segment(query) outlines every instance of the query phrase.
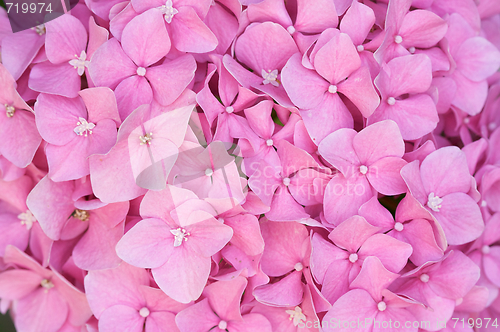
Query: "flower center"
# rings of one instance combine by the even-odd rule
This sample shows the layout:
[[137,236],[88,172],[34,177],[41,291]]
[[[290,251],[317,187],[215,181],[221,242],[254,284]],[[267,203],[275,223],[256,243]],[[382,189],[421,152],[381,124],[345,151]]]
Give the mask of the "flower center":
[[482,253],[485,254],[485,255],[490,253],[490,247],[488,245],[484,245],[481,249]]
[[328,88],[328,92],[333,94],[334,93],[338,92],[337,91],[337,86],[335,85],[330,85]]
[[28,210],[25,210],[27,211],[20,214],[16,217],[21,220],[21,225],[26,225],[27,230],[30,230],[32,227],[34,222],[36,222],[36,219],[32,213]]
[[274,143],[272,139],[268,139],[267,141],[266,139],[266,145],[269,146],[269,147],[273,145]]
[[15,112],[15,108],[12,106],[5,104],[6,114],[7,117],[9,118],[13,117]]
[[211,168],[207,168],[205,171],[205,175],[209,177],[213,175],[214,172],[213,171]]
[[276,69],[271,71],[270,69],[267,73],[263,68],[261,74],[264,79],[263,82],[264,85],[269,84],[269,83],[276,87],[280,86],[277,80],[278,74],[278,70]]
[[90,62],[86,60],[86,53],[83,49],[79,57],[75,54],[76,59],[69,60],[69,64],[75,68],[76,69],[79,76],[82,76],[85,70],[85,68],[89,66]]
[[146,307],[144,307],[139,310],[139,312],[140,316],[145,318],[149,316],[150,312],[148,308]]
[[444,200],[439,197],[434,195],[433,191],[432,193],[429,194],[428,199],[427,206],[431,209],[436,212],[439,212],[440,207],[441,209],[441,204],[443,201]]
[[298,326],[302,321],[306,321],[307,318],[306,317],[299,306],[297,306],[293,309],[295,310],[286,310],[286,313],[290,315],[289,320],[292,320],[294,326]]
[[228,325],[226,321],[222,320],[221,320],[218,325],[218,328],[222,330],[226,330],[227,329],[227,325]]
[[387,306],[385,302],[383,301],[382,301],[378,303],[377,306],[377,307],[379,311],[383,311],[386,310]]
[[420,279],[423,283],[427,283],[428,282],[430,278],[429,275],[424,273],[425,274],[420,275]]
[[40,35],[40,36],[45,34],[46,33],[46,29],[44,24],[42,24],[37,26],[33,28],[32,28],[36,33]]
[[296,32],[296,30],[293,26],[289,26],[287,29],[287,30],[291,36],[292,35]]
[[178,10],[174,8],[173,9],[173,5],[172,0],[167,0],[165,4],[159,7],[157,7],[164,16],[165,21],[170,24],[171,23],[174,16],[174,15],[178,13]]
[[142,67],[138,67],[136,73],[137,71],[137,75],[142,77],[145,76],[146,72],[146,68]]
[[74,129],[74,131],[77,135],[82,136],[83,134],[86,138],[88,135],[88,134],[92,134],[92,129],[96,128],[95,127],[95,124],[90,122],[87,122],[87,120],[81,117],[79,117],[79,122],[78,120],[77,125]]
[[495,130],[497,126],[496,123],[492,122],[493,123],[489,123],[488,127],[490,131],[494,131]]
[[183,240],[186,241],[188,240],[187,236],[188,236],[191,234],[182,228],[177,228],[179,229],[173,229],[169,231],[174,235],[175,239],[174,240],[174,247],[177,247],[181,245]]
[[408,48],[408,51],[412,54],[414,54],[416,50],[415,47],[411,46],[413,47]]
[[90,214],[89,212],[84,210],[76,209],[73,213],[72,215],[73,217],[82,221],[88,221]]
[[287,177],[283,179],[283,183],[285,186],[289,186],[291,182],[290,178]]
[[153,133],[149,133],[142,136],[139,136],[140,144],[140,145],[149,144],[147,145],[151,144],[152,138]]
[[231,106],[229,106],[225,108],[226,112],[230,114],[234,112],[234,108]]
[[487,206],[487,202],[484,200],[482,200],[481,203],[481,207],[486,207]]
[[355,263],[358,259],[359,258],[357,254],[356,253],[352,253],[351,255],[350,253],[349,260],[351,263]]
[[387,103],[392,106],[393,105],[395,104],[396,100],[394,97],[390,97],[387,99]]
[[400,35],[396,35],[394,39],[394,40],[396,44],[400,44],[403,40],[403,39]]
[[368,167],[364,165],[361,165],[359,169],[360,173],[364,175],[367,174],[368,170]]
[[404,225],[402,223],[398,222],[396,223],[395,224],[394,229],[397,231],[401,232],[404,228]]
[[43,279],[41,282],[41,286],[47,291],[52,288],[54,287],[54,285],[51,281],[47,279]]
[[304,267],[302,263],[300,262],[299,262],[295,264],[294,269],[297,271],[302,271]]
[[467,117],[463,119],[464,124],[469,124],[470,122],[470,118]]

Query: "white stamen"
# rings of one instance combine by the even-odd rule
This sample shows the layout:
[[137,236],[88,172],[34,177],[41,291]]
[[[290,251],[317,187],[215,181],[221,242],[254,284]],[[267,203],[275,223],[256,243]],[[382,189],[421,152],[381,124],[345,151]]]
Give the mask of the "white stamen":
[[172,0],[167,0],[165,4],[159,7],[157,7],[164,16],[165,21],[170,24],[171,23],[174,16],[174,15],[178,13],[178,10],[174,8],[173,9],[173,5]]
[[334,93],[338,92],[337,91],[337,86],[335,85],[330,85],[328,88],[328,92],[333,94]]
[[464,124],[469,124],[470,122],[470,118],[467,117],[463,119]]
[[150,312],[148,308],[146,307],[144,307],[139,310],[139,312],[140,316],[145,318],[149,316],[150,314]]
[[225,108],[226,112],[230,114],[234,112],[234,108],[231,106],[229,106]]
[[285,186],[289,186],[291,182],[290,178],[287,177],[283,179],[283,183]]
[[487,202],[484,200],[482,200],[481,203],[481,207],[486,207],[487,206]]
[[394,39],[395,43],[400,44],[403,40],[401,36],[400,35],[396,35]]
[[490,253],[490,247],[488,245],[484,245],[481,249],[482,253],[485,254],[485,255]]
[[138,76],[142,76],[141,77],[145,76],[146,72],[146,68],[142,67],[138,67],[136,72]]
[[288,33],[291,35],[293,35],[296,31],[296,30],[293,26],[289,26],[287,29]]
[[221,330],[225,330],[227,329],[227,325],[228,325],[226,321],[222,320],[221,320],[218,325],[218,328]]
[[17,216],[21,221],[21,225],[26,225],[27,230],[29,230],[32,228],[33,224],[33,223],[37,221],[33,214],[28,210],[26,210],[26,212],[21,213]]
[[78,135],[80,136],[84,135],[86,137],[89,135],[87,134],[92,134],[92,129],[96,128],[95,127],[95,124],[90,122],[87,122],[87,120],[81,117],[79,117],[79,121],[77,123],[77,127],[74,128],[74,132]]
[[441,204],[443,201],[444,200],[439,197],[434,195],[433,191],[432,193],[429,194],[428,199],[427,206],[431,209],[436,212],[439,212],[440,207],[441,209]]
[[357,254],[355,253],[351,254],[350,253],[349,260],[351,263],[355,263],[359,258]]
[[86,60],[86,53],[83,49],[79,57],[75,54],[76,59],[69,60],[69,64],[75,68],[76,69],[79,76],[82,76],[85,71],[85,68],[89,66],[90,62]]
[[207,168],[205,171],[205,175],[209,177],[213,175],[214,172],[213,171],[211,168]]
[[293,309],[295,310],[286,310],[286,313],[290,315],[289,320],[292,320],[294,326],[298,326],[302,321],[306,321],[307,318],[306,317],[299,306],[297,306]]
[[140,145],[149,144],[147,145],[151,144],[152,138],[153,133],[149,133],[142,136],[139,136],[140,144]]
[[45,290],[46,292],[50,289],[54,287],[54,285],[51,281],[47,279],[43,279],[41,282],[41,286],[46,289]]
[[404,229],[404,225],[402,223],[398,222],[396,222],[394,228],[395,230],[400,232],[401,231]]
[[266,139],[266,145],[269,146],[269,147],[273,145],[274,143],[272,139],[268,139],[267,141]]
[[40,36],[45,34],[46,33],[46,29],[44,24],[43,24],[36,26],[32,28],[36,33],[40,35]]
[[412,54],[414,54],[416,50],[415,47],[411,46],[413,47],[408,48],[408,51]]
[[299,262],[294,265],[294,269],[297,271],[302,271],[304,267],[302,263],[300,262]]
[[364,51],[364,46],[362,45],[358,45],[357,47],[357,51],[360,52]]
[[72,213],[73,217],[82,221],[88,221],[89,217],[90,217],[90,213],[89,212],[84,210],[77,209]]
[[13,117],[15,112],[15,108],[14,107],[7,104],[5,104],[6,114],[7,117],[9,118]]
[[276,69],[271,71],[269,69],[267,73],[264,69],[262,69],[261,74],[264,79],[263,82],[264,85],[269,84],[269,83],[276,87],[280,86],[277,80],[278,74],[278,70]]
[[387,99],[387,103],[392,106],[393,105],[395,104],[396,100],[394,97],[390,97]]
[[427,283],[428,282],[430,278],[429,275],[424,273],[425,274],[420,275],[420,279],[423,283]]
[[490,131],[494,131],[496,129],[497,125],[496,123],[492,122],[490,123],[489,123],[488,127]]
[[175,236],[174,245],[174,247],[177,247],[181,245],[183,240],[186,241],[189,239],[186,237],[190,235],[190,233],[186,232],[186,230],[182,228],[177,228],[179,229],[173,229],[169,231]]
[[383,301],[382,301],[378,303],[377,306],[377,307],[379,311],[383,311],[386,310],[387,306],[385,302]]
[[368,167],[364,165],[361,165],[359,169],[360,173],[364,175],[367,174],[368,170]]

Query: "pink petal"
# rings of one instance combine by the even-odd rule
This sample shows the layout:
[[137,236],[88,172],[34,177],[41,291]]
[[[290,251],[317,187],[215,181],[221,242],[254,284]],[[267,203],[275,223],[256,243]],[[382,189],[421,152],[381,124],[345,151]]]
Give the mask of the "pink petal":
[[293,103],[300,108],[305,109],[313,108],[319,105],[324,97],[329,85],[327,81],[320,76],[313,70],[308,69],[303,66],[301,62],[301,56],[299,52],[291,57],[283,68],[281,75],[283,85]]
[[81,87],[81,78],[78,74],[76,69],[72,67],[69,63],[64,62],[60,64],[54,65],[47,61],[45,61],[33,67],[30,74],[29,87],[34,90],[40,92],[59,95],[70,98],[78,97],[78,92]]
[[69,15],[62,15],[60,19],[50,21],[46,25],[46,37],[45,50],[48,60],[54,64],[66,63],[73,58],[78,58],[83,50],[85,50],[87,42],[87,32],[83,24],[76,17]]
[[348,177],[356,172],[357,172],[360,162],[353,146],[353,140],[357,133],[355,130],[347,128],[342,128],[332,133],[322,140],[318,147],[318,151],[320,155],[345,176]]
[[115,90],[116,100],[121,120],[124,120],[135,110],[140,106],[144,104],[150,104],[153,99],[153,94],[150,83],[143,77],[137,75],[133,75],[124,79],[124,80],[119,83]]
[[385,268],[394,273],[398,273],[406,264],[408,259],[413,252],[411,245],[393,238],[385,234],[375,234],[366,240],[359,250],[359,256],[375,256],[380,259]]
[[366,290],[371,295],[373,299],[378,300],[382,299],[382,293],[393,281],[399,277],[399,275],[391,272],[386,269],[378,257],[370,256],[365,259],[358,275],[351,283],[350,288],[360,288]]
[[209,285],[204,289],[203,293],[209,300],[210,305],[213,311],[222,319],[227,321],[232,320],[241,320],[240,303],[242,295],[247,285],[247,280],[243,277],[239,276],[229,281],[219,281]]
[[465,154],[458,147],[444,147],[430,154],[425,158],[420,167],[422,182],[427,193],[434,192],[437,196],[442,197],[451,193],[460,192],[467,193],[470,187],[470,174],[468,168]]
[[374,163],[369,167],[369,171],[366,175],[371,185],[379,192],[385,195],[398,195],[406,192],[407,187],[400,174],[401,168],[405,166],[407,162],[401,158],[391,157],[387,157],[379,160]]
[[335,28],[338,23],[338,16],[335,7],[334,2],[323,0],[315,1],[314,3],[308,0],[299,0],[297,3],[297,16],[294,26],[296,30],[306,33],[314,34],[323,32],[326,28]]
[[158,268],[152,269],[153,277],[158,285],[168,296],[177,301],[183,303],[188,303],[199,298],[206,284],[210,272],[211,262],[210,257],[204,257],[190,251],[185,246],[181,245],[173,250],[172,254],[164,265]]
[[120,44],[116,39],[112,38],[97,49],[92,58],[92,60],[89,66],[89,73],[96,86],[106,86],[114,90],[122,80],[137,73],[137,67],[125,53]]
[[137,66],[145,68],[155,63],[165,56],[170,51],[170,39],[164,25],[165,24],[161,12],[155,8],[153,8],[140,15],[135,17],[127,24],[123,30],[121,40],[123,50]]
[[372,27],[375,22],[375,14],[371,8],[361,3],[357,2],[353,2],[345,14],[341,22],[340,26],[340,30],[348,35],[349,35],[355,46],[362,45]]
[[138,310],[125,305],[114,305],[103,312],[99,320],[99,331],[122,331],[139,332],[143,331],[144,318],[140,316]]
[[147,69],[146,76],[150,83],[155,100],[164,105],[168,105],[175,101],[192,81],[196,70],[196,63],[194,59],[191,55],[185,55],[165,63],[159,66],[151,67]]
[[18,300],[23,298],[28,295],[34,291],[39,287],[43,277],[36,273],[32,271],[28,270],[11,270],[5,271],[0,274],[0,295],[3,299]]
[[303,283],[301,282],[302,272],[294,271],[286,277],[275,283],[257,287],[253,292],[256,300],[262,303],[275,306],[294,306],[298,305],[302,302],[303,294]]
[[364,117],[369,117],[376,109],[380,103],[380,99],[372,83],[369,69],[365,66],[362,66],[351,74],[347,80],[338,85],[338,91],[346,96],[359,110]]
[[478,238],[484,230],[484,225],[478,205],[467,194],[457,192],[459,193],[453,193],[443,197],[442,207],[439,210],[439,212],[432,212],[443,229],[449,243],[455,245],[467,243]]
[[459,56],[457,60],[457,68],[464,76],[473,81],[478,82],[487,78],[500,68],[500,51],[495,46],[485,39],[481,37],[468,38],[457,50]]
[[168,225],[163,221],[156,219],[144,219],[137,224],[123,236],[116,246],[116,251],[119,257],[128,263],[138,267],[151,268],[157,268],[163,265],[174,251],[173,242],[173,236]]
[[363,217],[357,216],[353,216],[343,222],[332,231],[328,237],[338,246],[347,250],[352,253],[357,252],[364,242],[373,235],[378,232],[379,228],[369,224]]
[[167,311],[160,311],[158,312],[153,312],[147,317],[145,327],[145,331],[165,331],[178,332],[180,331],[175,322],[175,314]]
[[384,157],[402,157],[405,150],[404,143],[397,125],[394,121],[387,120],[373,124],[360,131],[353,139],[352,143],[361,163],[364,165],[369,166]]
[[314,66],[318,73],[333,85],[339,83],[360,67],[361,63],[358,53],[350,38],[347,34],[341,33],[334,37],[317,52],[314,58]]
[[437,44],[445,35],[448,29],[447,22],[434,13],[428,10],[413,10],[406,14],[399,30],[399,34],[403,39],[402,45],[407,48],[409,47],[424,48],[429,48]]
[[183,52],[204,53],[212,51],[217,47],[218,42],[216,37],[202,21],[191,6],[183,6],[178,8],[179,13],[174,16],[171,26],[171,37],[173,45],[180,51]]
[[279,70],[283,67],[289,58],[298,51],[295,43],[289,33],[280,25],[271,22],[267,22],[248,27],[246,31],[237,39],[235,47],[235,54],[239,61],[254,70],[256,75],[261,76],[262,70],[268,71]]
[[181,332],[204,332],[210,330],[219,324],[220,319],[212,310],[210,305],[208,299],[204,299],[199,302],[193,305],[178,313],[175,318],[175,321],[178,327]]

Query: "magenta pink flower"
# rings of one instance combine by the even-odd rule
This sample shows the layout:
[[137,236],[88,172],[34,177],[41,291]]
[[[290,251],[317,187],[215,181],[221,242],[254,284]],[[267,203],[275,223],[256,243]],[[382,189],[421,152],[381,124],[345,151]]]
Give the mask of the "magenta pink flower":
[[92,316],[85,294],[77,289],[56,271],[42,268],[39,264],[30,257],[13,246],[8,246],[4,258],[5,263],[13,265],[17,268],[7,270],[0,273],[0,298],[16,301],[15,312],[15,319],[16,327],[22,331],[33,331],[48,332],[57,331],[66,325],[80,328]]
[[349,36],[334,29],[328,29],[322,33],[309,57],[312,68],[304,67],[300,54],[293,55],[288,61],[283,70],[283,84],[293,103],[301,109],[301,114],[310,135],[315,143],[319,144],[324,137],[336,130],[342,128],[351,128],[353,124],[352,116],[339,94],[345,95],[358,109],[364,117],[370,116],[377,107],[380,101],[372,84],[368,68],[361,65],[361,61],[356,48],[353,44]]
[[397,273],[405,266],[412,252],[412,248],[409,244],[402,242],[384,234],[377,234],[379,228],[371,225],[363,218],[359,216],[353,216],[342,223],[327,236],[334,243],[332,244],[317,233],[312,236],[311,270],[315,278],[322,286],[321,292],[330,303],[334,303],[341,296],[349,290],[349,286],[360,272],[363,263],[367,257],[376,256],[389,271]]
[[107,86],[115,91],[121,119],[123,120],[139,106],[143,104],[148,104],[155,100],[165,106],[171,104],[177,99],[192,80],[196,69],[196,64],[192,55],[184,55],[171,59],[160,61],[170,51],[170,43],[164,41],[169,40],[167,31],[163,28],[164,24],[160,11],[154,9],[132,19],[123,30],[121,45],[114,37],[102,45],[94,54],[89,67],[89,72],[93,82],[98,86]]
[[[19,167],[23,168],[30,164],[41,141],[41,137],[36,129],[35,118],[32,110],[20,96],[16,89],[16,83],[10,74],[4,66],[0,63],[0,83],[2,87],[0,91],[0,154],[15,165]],[[25,133],[20,136],[19,132]]]
[[401,169],[401,174],[414,198],[437,220],[436,224],[444,233],[449,244],[463,244],[479,238],[484,229],[484,223],[479,208],[474,200],[467,194],[471,187],[471,176],[468,169],[465,154],[456,147],[447,147],[436,150],[426,157],[419,166],[419,161],[413,161]]
[[63,15],[56,20],[52,20],[45,25],[45,29],[47,30],[45,46],[45,53],[48,60],[35,65],[30,72],[29,87],[34,90],[40,92],[59,95],[70,98],[74,98],[78,96],[78,92],[81,88],[81,78],[89,64],[86,51],[87,41],[88,34],[84,26],[76,17],[69,15]]
[[[135,266],[152,269],[153,277],[160,288],[170,297],[179,302],[186,303],[195,300],[200,296],[207,281],[210,271],[210,257],[216,253],[231,239],[233,232],[231,228],[219,222],[213,216],[217,214],[209,204],[198,199],[196,195],[188,190],[169,186],[164,190],[157,192],[149,191],[141,204],[141,216],[145,218],[128,231],[118,243],[116,249],[119,257],[126,262]],[[162,201],[161,208],[156,202]]]
[[98,320],[99,331],[105,332],[119,329],[134,332],[154,332],[159,330],[178,331],[175,321],[175,315],[188,306],[170,299],[159,289],[150,287],[150,278],[146,270],[138,268],[122,263],[118,268],[96,271],[90,271],[85,278],[85,289],[88,300],[93,313]]
[[46,151],[49,167],[49,177],[55,181],[66,181],[80,178],[90,173],[88,158],[94,154],[106,154],[116,142],[116,128],[120,121],[115,99],[111,90],[107,88],[91,88],[80,92],[81,97],[71,99],[55,95],[41,94],[38,98],[36,105],[36,118],[38,130],[47,143]]
[[205,298],[199,302],[185,309],[178,314],[175,319],[178,327],[181,332],[226,331],[232,332],[243,331],[255,331],[272,332],[271,325],[267,319],[262,315],[257,313],[250,313],[242,315],[239,306],[240,300],[247,284],[247,279],[239,276],[229,281],[218,281],[207,286],[203,293]]

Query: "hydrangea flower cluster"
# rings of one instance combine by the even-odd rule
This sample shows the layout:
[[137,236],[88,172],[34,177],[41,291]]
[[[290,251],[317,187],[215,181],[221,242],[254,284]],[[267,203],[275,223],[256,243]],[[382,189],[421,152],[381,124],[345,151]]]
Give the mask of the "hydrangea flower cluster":
[[490,0],[83,0],[71,12],[35,28],[12,34],[5,9],[0,14],[0,312],[10,312],[18,332],[173,331],[187,332],[404,331],[498,331],[500,323],[500,1]]

